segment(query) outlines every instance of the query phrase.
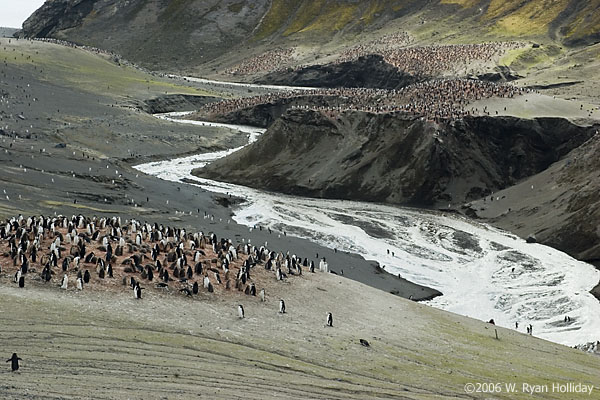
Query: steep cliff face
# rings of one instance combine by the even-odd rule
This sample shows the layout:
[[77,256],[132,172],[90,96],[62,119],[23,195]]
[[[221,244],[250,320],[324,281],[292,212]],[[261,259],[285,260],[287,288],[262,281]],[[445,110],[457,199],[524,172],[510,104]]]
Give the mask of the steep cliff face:
[[570,214],[565,225],[561,227],[555,226],[554,230],[555,234],[548,234],[548,242],[555,244],[563,245],[581,258],[591,261],[600,267],[600,148],[600,133],[596,128],[596,135],[569,155],[560,174],[557,179],[557,184],[572,187],[572,194],[566,204],[566,211]]
[[267,0],[257,0],[252,2],[228,0],[169,0],[54,0],[46,3],[24,23],[22,35],[29,37],[54,37],[114,51],[130,60],[154,69],[181,69],[206,62],[247,39],[267,11],[269,5]]
[[82,24],[84,19],[89,16],[94,9],[95,2],[99,4],[100,0],[55,0],[46,2],[29,18],[23,23],[23,30],[30,37],[51,37],[65,30],[76,27]]
[[515,118],[500,118],[478,117],[447,125],[436,125],[417,118],[356,112],[347,112],[334,119],[314,111],[288,110],[255,144],[195,172],[204,177],[232,182],[274,191],[311,196],[376,201],[419,206],[447,206],[482,197],[541,171],[592,136],[595,129],[588,127],[580,127],[560,119],[547,119],[523,120]]

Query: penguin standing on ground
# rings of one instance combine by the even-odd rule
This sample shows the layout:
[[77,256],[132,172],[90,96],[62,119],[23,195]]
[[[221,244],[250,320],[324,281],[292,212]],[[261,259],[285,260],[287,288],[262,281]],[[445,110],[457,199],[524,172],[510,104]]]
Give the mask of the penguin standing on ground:
[[139,284],[139,282],[136,282],[136,283],[133,290],[134,290],[134,298],[137,299],[142,299],[142,289]]
[[105,258],[107,263],[109,263],[110,262],[112,257],[113,251],[112,247],[110,243],[108,243],[106,253],[106,258]]
[[265,290],[263,287],[260,292],[260,296],[261,302],[265,302]]
[[240,305],[242,304],[238,305],[238,314],[240,319],[243,319],[244,317],[244,309],[242,305]]
[[332,313],[328,312],[327,315],[326,325],[329,327],[333,327],[333,320]]
[[46,282],[50,281],[51,279],[51,275],[50,266],[48,265],[44,267],[44,268],[41,275],[43,280]]
[[24,276],[20,276],[18,284],[20,288],[24,288],[25,284]]
[[195,274],[200,275],[201,275],[203,271],[202,264],[201,262],[197,262],[195,266]]
[[18,357],[16,353],[13,353],[12,357],[5,362],[11,362],[11,367],[13,372],[17,371],[19,368],[19,362],[17,361],[22,360],[22,359]]
[[77,280],[77,289],[81,291],[83,288],[83,281],[81,277],[78,277]]
[[83,276],[83,279],[86,284],[89,283],[90,279],[90,274],[88,270],[86,269]]
[[280,299],[279,304],[279,313],[284,314],[286,313],[286,309],[284,300],[282,299]]
[[65,274],[64,273],[61,285],[61,289],[62,289],[66,290],[68,287],[68,276]]

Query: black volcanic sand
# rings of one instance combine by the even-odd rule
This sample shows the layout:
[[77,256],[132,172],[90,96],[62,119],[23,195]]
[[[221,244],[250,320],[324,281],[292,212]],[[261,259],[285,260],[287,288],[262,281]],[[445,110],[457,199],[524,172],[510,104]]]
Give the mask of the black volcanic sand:
[[[139,173],[131,167],[143,162],[240,146],[247,140],[246,135],[229,129],[198,127],[161,121],[130,106],[160,96],[165,87],[171,95],[179,91],[186,94],[215,95],[194,87],[176,86],[172,81],[134,71],[141,77],[121,82],[121,75],[133,73],[124,69],[108,75],[113,81],[105,87],[92,81],[98,73],[94,68],[116,68],[103,60],[98,66],[86,65],[87,69],[61,65],[59,59],[66,58],[77,61],[80,56],[90,63],[102,58],[82,51],[49,44],[20,41],[14,53],[4,38],[0,43],[0,94],[4,99],[0,106],[0,163],[0,217],[6,218],[20,214],[113,215],[186,227],[260,245],[267,241],[270,249],[292,253],[318,261],[317,256],[326,258],[333,271],[344,270],[344,276],[401,296],[418,300],[427,299],[440,295],[438,291],[417,285],[379,270],[375,262],[367,261],[356,255],[333,251],[305,240],[257,229],[250,232],[248,228],[230,221],[232,212],[222,197],[187,184],[168,182]],[[60,81],[48,78],[49,70],[61,67],[69,80]],[[49,49],[57,55],[44,55],[49,59],[25,65],[28,56],[40,56]],[[132,82],[138,85],[127,91],[121,88]],[[176,84],[186,84],[182,79]]]

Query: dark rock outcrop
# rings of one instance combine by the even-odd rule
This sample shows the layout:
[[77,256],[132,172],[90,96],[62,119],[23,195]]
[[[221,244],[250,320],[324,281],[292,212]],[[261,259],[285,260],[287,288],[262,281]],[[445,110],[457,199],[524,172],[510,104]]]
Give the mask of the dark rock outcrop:
[[[265,128],[269,127],[289,109],[293,107],[300,107],[304,106],[315,107],[325,106],[324,107],[334,106],[342,102],[339,97],[333,96],[303,96],[299,97],[284,98],[250,107],[241,109],[222,115],[212,115],[209,119],[214,122],[245,125]],[[208,120],[205,116],[198,115],[197,118],[201,120]]]
[[332,88],[347,87],[381,88],[386,89],[398,89],[419,81],[416,77],[402,72],[392,65],[385,62],[381,55],[369,55],[361,57],[354,61],[322,65],[315,65],[295,70],[276,72],[271,73],[260,79],[258,83],[293,86],[316,87]]
[[409,116],[355,112],[346,112],[333,119],[314,111],[290,110],[274,123],[257,142],[194,173],[200,176],[279,192],[318,197],[350,199],[429,207],[458,203],[482,197],[541,171],[593,136],[593,128],[580,127],[562,119],[544,118],[525,120],[509,117],[475,117],[444,125],[438,125]]
[[33,14],[23,24],[23,31],[29,37],[36,37],[38,38],[51,37],[61,31],[75,27],[80,25],[83,21],[94,9],[94,4],[100,0],[53,0],[55,1],[46,2]]
[[167,95],[147,100],[138,105],[139,108],[144,111],[151,114],[175,112],[188,111],[194,110],[205,104],[221,100],[220,98],[208,96],[200,96],[190,95],[177,94],[173,95]]
[[593,295],[600,301],[600,283],[594,287],[590,292]]
[[577,85],[585,82],[583,81],[569,81],[567,82],[563,82],[550,84],[536,85],[530,85],[526,87],[533,90],[540,90],[555,89],[560,88]]
[[499,83],[512,81],[517,80],[524,77],[517,74],[508,67],[506,66],[497,66],[494,72],[485,73],[477,76],[477,79],[486,81]]

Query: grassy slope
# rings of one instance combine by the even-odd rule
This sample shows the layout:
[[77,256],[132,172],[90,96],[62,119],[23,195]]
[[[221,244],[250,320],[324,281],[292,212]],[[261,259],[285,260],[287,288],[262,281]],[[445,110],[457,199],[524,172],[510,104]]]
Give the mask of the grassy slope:
[[315,34],[336,33],[343,29],[353,27],[362,27],[376,21],[375,14],[395,10],[399,7],[392,1],[386,0],[377,0],[366,2],[351,2],[340,0],[320,0],[296,2],[290,2],[286,0],[274,0],[270,8],[256,34],[257,39],[261,39],[278,32],[283,32],[284,36],[307,33],[313,38]]
[[41,78],[51,82],[56,82],[95,94],[101,94],[116,97],[139,97],[146,98],[168,93],[178,93],[198,95],[212,95],[212,93],[180,85],[144,72],[128,66],[120,66],[111,61],[107,57],[81,50],[64,46],[45,43],[26,43],[22,40],[18,41],[5,39],[0,42],[0,60],[8,60],[11,64],[20,66],[25,70],[38,74],[41,68]]
[[[95,398],[190,398],[193,394],[217,398],[442,398],[465,397],[464,385],[469,382],[515,382],[520,391],[522,383],[550,385],[554,382],[579,382],[596,385],[600,358],[508,330],[498,329],[500,340],[495,340],[493,326],[420,305],[333,275],[310,274],[289,284],[273,282],[267,290],[268,303],[236,293],[227,298],[202,296],[193,299],[147,291],[144,300],[135,302],[127,289],[109,296],[94,292],[61,291],[55,286],[43,288],[29,285],[24,291],[13,286],[6,275],[0,278],[0,313],[4,316],[0,336],[6,353],[16,352],[24,359],[22,373],[10,375],[4,368],[0,393],[3,398],[91,396]],[[277,300],[281,295],[286,299],[288,315],[277,315]],[[323,327],[326,311],[334,313],[334,328]],[[244,303],[247,319],[239,321],[235,306]],[[494,398],[519,398],[523,395],[500,393]],[[371,348],[359,346],[358,338],[368,339]],[[548,393],[544,398],[564,398],[563,394]]]
[[580,39],[585,37],[586,35],[597,34],[600,26],[600,14],[598,10],[600,6],[600,2],[596,0],[584,2],[585,5],[583,11],[578,14],[567,27],[566,36],[570,39]]
[[[600,14],[594,11],[600,7],[600,0],[589,1],[578,9],[572,9],[570,0],[533,0],[524,2],[519,0],[492,0],[491,2],[478,0],[441,0],[424,7],[418,2],[411,0],[373,0],[366,2],[352,2],[340,0],[308,0],[296,2],[293,7],[288,0],[274,0],[271,8],[258,32],[258,37],[262,38],[274,33],[284,31],[284,35],[300,34],[308,32],[334,33],[346,28],[367,28],[371,24],[395,15],[410,23],[420,23],[421,19],[425,19],[429,22],[439,22],[451,17],[460,17],[452,22],[455,27],[466,22],[471,25],[469,30],[509,38],[527,38],[548,36],[551,32],[551,27],[555,25],[563,27],[565,39],[579,39],[600,32]],[[465,16],[470,17],[465,21],[461,21]]]

